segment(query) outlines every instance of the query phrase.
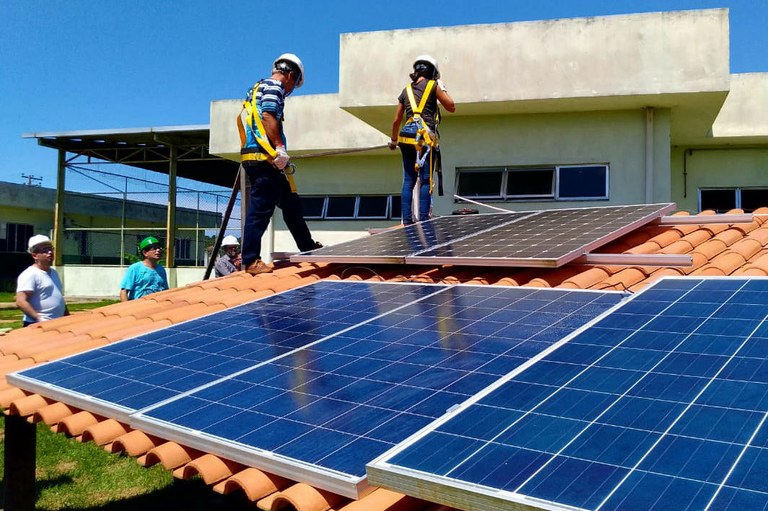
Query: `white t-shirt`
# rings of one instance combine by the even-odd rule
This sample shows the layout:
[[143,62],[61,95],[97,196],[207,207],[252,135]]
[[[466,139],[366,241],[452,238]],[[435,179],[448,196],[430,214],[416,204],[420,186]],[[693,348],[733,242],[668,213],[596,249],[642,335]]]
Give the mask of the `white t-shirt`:
[[[32,296],[27,299],[33,308],[37,311],[41,321],[45,321],[63,316],[66,310],[66,306],[62,291],[62,285],[55,269],[51,268],[49,273],[31,265],[18,276],[16,292],[32,292]],[[24,314],[24,321],[34,323],[34,319]]]

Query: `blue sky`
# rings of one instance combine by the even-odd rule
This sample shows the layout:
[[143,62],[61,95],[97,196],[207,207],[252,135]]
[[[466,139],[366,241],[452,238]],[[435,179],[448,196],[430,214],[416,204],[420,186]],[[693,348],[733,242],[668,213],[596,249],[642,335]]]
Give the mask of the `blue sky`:
[[[369,0],[342,0],[277,2],[277,12],[262,12],[260,1],[146,0],[116,1],[58,0],[35,2],[22,0],[0,1],[0,180],[21,183],[23,174],[40,175],[44,187],[55,187],[56,151],[38,146],[34,139],[22,139],[23,133],[199,124],[207,124],[211,99],[241,98],[253,81],[266,75],[273,58],[286,50],[300,55],[306,67],[306,82],[299,94],[329,93],[338,91],[339,37],[342,33],[417,27],[509,22],[642,12],[724,7],[730,8],[731,72],[768,72],[768,0],[538,0],[444,0],[430,4],[422,2],[409,9],[391,1]],[[431,13],[425,13],[425,5],[435,5]]]

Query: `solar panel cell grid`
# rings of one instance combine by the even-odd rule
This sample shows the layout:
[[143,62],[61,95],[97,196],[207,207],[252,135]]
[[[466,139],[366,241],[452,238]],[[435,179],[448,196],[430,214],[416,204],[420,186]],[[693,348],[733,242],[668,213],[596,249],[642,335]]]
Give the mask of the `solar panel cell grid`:
[[[366,463],[517,367],[620,300],[623,295],[612,293],[453,285],[361,325],[176,400],[134,416],[134,424],[143,429],[184,440],[187,431],[202,431],[213,449],[224,444],[250,460],[287,460],[287,466],[269,466],[278,473],[293,470],[298,464],[322,474],[312,483],[324,485],[338,473],[357,483],[364,480]],[[228,426],[242,416],[249,417],[255,428],[251,430]],[[200,419],[201,410],[211,410],[211,419]]]
[[436,286],[420,285],[384,285],[373,287],[363,283],[324,282],[290,291],[71,357],[35,367],[19,373],[22,378],[18,385],[49,395],[59,396],[86,409],[102,413],[111,410],[124,420],[129,413],[178,395],[286,353],[388,311],[440,289]]
[[[395,489],[426,476],[449,488],[463,488],[462,499],[474,492],[489,494],[470,485],[510,493],[497,498],[549,509],[568,506],[583,509],[740,509],[746,502],[760,510],[768,506],[768,484],[764,483],[768,460],[765,454],[768,369],[764,359],[749,356],[753,346],[763,344],[766,325],[766,279],[680,279],[659,282],[522,373],[482,397],[432,431],[368,469],[375,484],[386,483],[390,469],[404,477]],[[488,415],[505,428],[474,428],[471,424]],[[481,467],[504,466],[504,474]]]

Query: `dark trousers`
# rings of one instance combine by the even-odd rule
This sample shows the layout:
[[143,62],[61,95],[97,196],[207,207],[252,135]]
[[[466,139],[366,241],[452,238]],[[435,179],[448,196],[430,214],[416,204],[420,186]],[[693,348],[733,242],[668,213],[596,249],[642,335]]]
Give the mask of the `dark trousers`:
[[244,231],[242,247],[242,263],[244,268],[261,257],[261,239],[277,206],[281,209],[284,222],[291,233],[300,251],[307,251],[316,247],[303,216],[300,198],[296,193],[291,191],[289,182],[282,173],[267,162],[256,162],[244,168],[250,183],[249,203],[244,226]]

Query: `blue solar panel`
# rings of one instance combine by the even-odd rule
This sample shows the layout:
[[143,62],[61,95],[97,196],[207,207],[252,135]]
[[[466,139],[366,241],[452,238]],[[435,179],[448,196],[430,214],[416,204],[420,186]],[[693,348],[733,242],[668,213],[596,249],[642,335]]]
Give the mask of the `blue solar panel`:
[[638,510],[716,510],[768,509],[768,428],[765,423],[768,412],[768,279],[719,278],[707,279],[662,279],[522,372],[482,392],[462,408],[368,466],[370,481],[417,497],[426,495],[447,505],[472,504],[472,509],[492,509],[515,503],[543,509]]
[[354,498],[365,483],[365,464],[463,402],[619,302],[625,294],[568,290],[451,285],[359,326],[133,416],[132,423],[135,427],[280,474],[297,478]]
[[10,376],[10,381],[19,387],[40,393],[89,410],[124,419],[132,412],[160,402],[284,354],[387,312],[421,297],[444,289],[434,285],[401,285],[385,284],[374,286],[366,283],[322,281],[161,330],[29,369]]

